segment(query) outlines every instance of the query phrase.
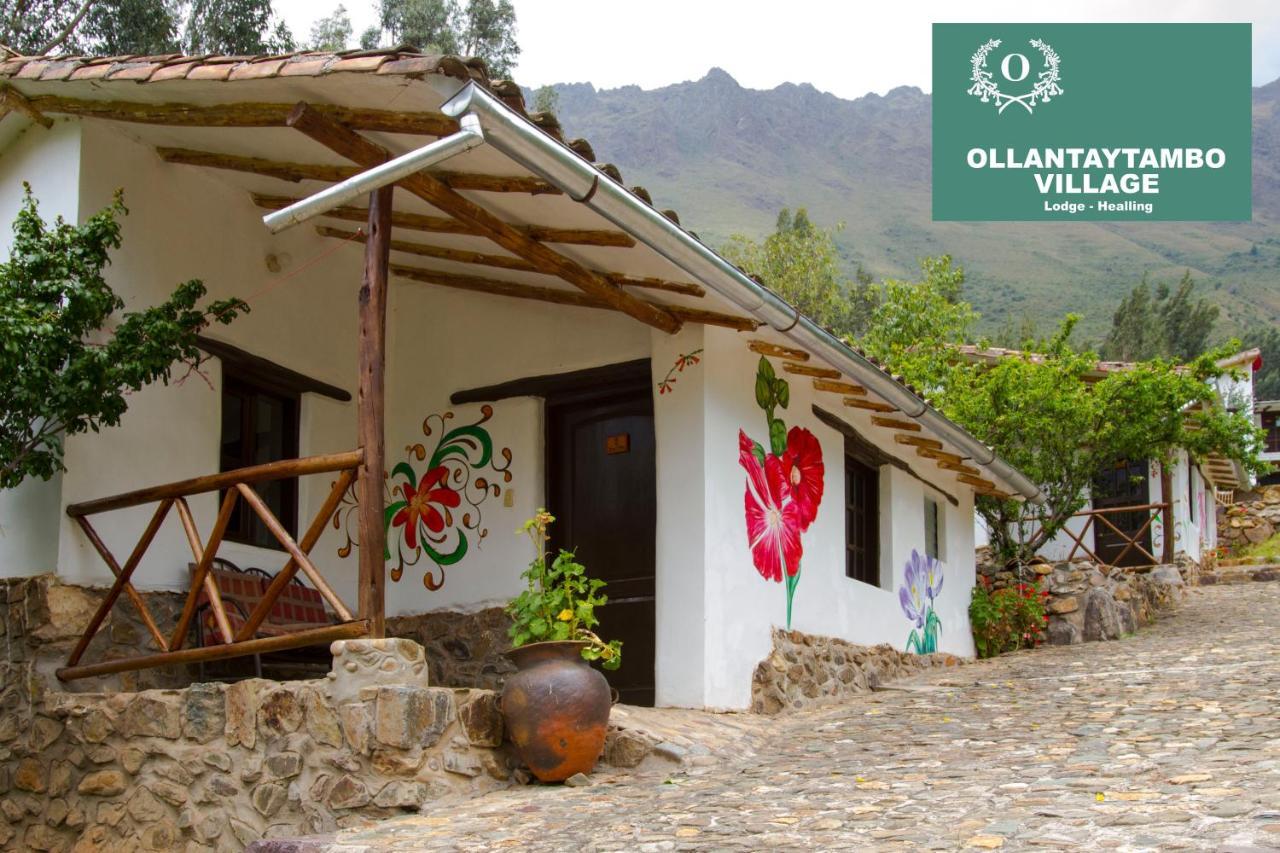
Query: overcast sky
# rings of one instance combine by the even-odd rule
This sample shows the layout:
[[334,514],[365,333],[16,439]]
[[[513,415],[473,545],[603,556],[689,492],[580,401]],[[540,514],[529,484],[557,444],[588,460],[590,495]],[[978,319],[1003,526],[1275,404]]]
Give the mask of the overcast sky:
[[[771,88],[785,82],[808,83],[847,99],[908,84],[929,90],[932,22],[1108,21],[1232,21],[1253,23],[1253,65],[1255,86],[1280,78],[1280,3],[1275,0],[1052,0],[900,0],[896,3],[732,0],[644,0],[640,2],[569,3],[562,0],[515,0],[521,56],[514,77],[523,85],[534,87],[548,83],[591,82],[601,89],[636,84],[647,89],[700,78],[712,67],[722,67],[747,88]],[[300,41],[306,41],[313,21],[336,7],[338,0],[274,0]],[[376,21],[378,0],[345,0],[357,34]],[[1195,61],[1193,57],[1170,57],[1171,62]]]

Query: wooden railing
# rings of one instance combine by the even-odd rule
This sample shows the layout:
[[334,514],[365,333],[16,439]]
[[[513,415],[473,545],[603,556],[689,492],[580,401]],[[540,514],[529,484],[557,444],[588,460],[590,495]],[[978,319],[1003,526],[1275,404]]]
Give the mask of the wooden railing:
[[[255,654],[367,635],[369,627],[368,614],[353,615],[308,557],[342,498],[355,479],[365,454],[359,449],[351,452],[279,461],[137,490],[68,506],[66,512],[73,518],[116,578],[69,657],[66,666],[57,670],[59,679],[70,680],[162,665],[183,664]],[[237,500],[244,500],[290,556],[283,569],[276,574],[245,623],[233,634],[220,594],[209,571],[230,522]],[[175,508],[195,562],[190,589],[173,632],[166,638],[130,579],[170,511]],[[339,471],[327,497],[300,540],[296,541],[253,488],[253,484]],[[281,593],[299,570],[303,572],[339,618],[340,623],[267,638],[254,638]],[[134,604],[159,653],[83,665],[79,661],[122,593]],[[122,567],[88,519],[92,515],[153,503],[159,502],[146,528]],[[198,648],[183,648],[196,613],[202,588],[224,643]],[[202,542],[186,499],[192,495],[226,491],[208,540]]]
[[1225,507],[1233,506],[1235,502],[1235,494],[1234,489],[1220,489],[1215,487],[1213,492],[1215,504]]
[[[1156,517],[1169,506],[1165,502],[1140,505],[1089,510],[1076,513],[1073,518],[1087,518],[1086,523],[1077,535],[1066,525],[1062,529],[1075,543],[1066,560],[1071,561],[1081,549],[1091,559],[1100,565],[1115,566],[1132,550],[1136,549],[1150,561],[1149,565],[1156,565],[1160,562],[1140,542],[1151,527]],[[1084,545],[1084,539],[1094,524],[1095,520],[1109,528],[1126,544],[1112,561],[1104,560]],[[1145,511],[1147,515],[1145,523],[1131,536],[1124,532],[1109,520],[1106,516]]]

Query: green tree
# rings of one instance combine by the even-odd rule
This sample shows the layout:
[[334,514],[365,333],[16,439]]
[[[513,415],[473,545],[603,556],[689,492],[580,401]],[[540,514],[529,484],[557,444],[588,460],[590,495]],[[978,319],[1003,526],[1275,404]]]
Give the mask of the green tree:
[[107,55],[128,54],[155,54],[175,51],[178,47],[177,39],[179,11],[176,5],[162,0],[0,0],[0,43],[25,53],[77,53]]
[[274,54],[292,51],[296,47],[292,34],[286,24],[274,11],[271,0],[192,0],[183,35],[183,47],[190,54],[212,53],[233,55],[240,54]]
[[207,290],[197,279],[180,284],[166,302],[136,312],[125,312],[112,332],[105,325],[124,304],[101,276],[111,251],[121,245],[118,217],[126,213],[119,192],[114,203],[78,227],[58,219],[51,227],[40,216],[29,186],[13,228],[14,238],[8,260],[0,265],[0,436],[0,488],[13,488],[28,476],[47,479],[62,468],[64,437],[118,424],[127,407],[126,396],[157,380],[169,382],[175,362],[198,367],[197,333],[211,322],[228,323],[248,307],[238,299],[220,300],[196,307]]
[[1203,298],[1194,298],[1195,281],[1187,270],[1173,291],[1164,282],[1158,283],[1153,290],[1145,277],[1122,301],[1113,317],[1112,327],[1102,346],[1102,356],[1108,360],[1135,361],[1154,358],[1193,359],[1206,349],[1220,310]]
[[1231,351],[1230,346],[1202,354],[1185,365],[1162,359],[1147,360],[1091,383],[1085,376],[1098,363],[1095,353],[1074,351],[1068,343],[1078,318],[1070,315],[1040,352],[1004,358],[991,365],[971,363],[958,357],[955,348],[977,317],[965,303],[948,301],[957,291],[957,273],[944,257],[926,266],[924,280],[913,284],[886,282],[863,347],[911,383],[927,391],[937,406],[1039,486],[1046,502],[1040,506],[980,496],[976,508],[990,533],[993,550],[1001,560],[1027,562],[1086,504],[1088,487],[1099,470],[1121,459],[1152,459],[1168,463],[1182,447],[1198,462],[1214,452],[1236,460],[1257,473],[1265,466],[1258,460],[1259,434],[1246,414],[1219,407],[1211,380],[1224,374],[1214,361]]
[[545,85],[534,91],[534,101],[533,108],[535,112],[556,113],[559,105],[559,94],[553,85]]
[[1244,339],[1247,346],[1258,347],[1261,352],[1262,366],[1254,375],[1254,398],[1258,400],[1280,400],[1280,327],[1270,325],[1255,327],[1245,334]]
[[344,5],[339,4],[332,14],[316,21],[312,26],[308,48],[317,51],[338,51],[345,50],[351,41],[352,29],[350,18]]
[[843,272],[834,239],[842,225],[829,230],[814,226],[803,207],[793,211],[784,208],[778,215],[774,232],[760,242],[741,234],[733,235],[720,250],[724,257],[761,282],[820,324],[843,336],[865,328],[871,309],[869,286],[848,279]]
[[496,78],[508,76],[520,50],[516,40],[516,18],[514,8],[508,0],[466,0],[465,4],[454,0],[380,0],[380,29],[395,43],[413,45],[424,51],[480,57],[485,60],[491,76]]

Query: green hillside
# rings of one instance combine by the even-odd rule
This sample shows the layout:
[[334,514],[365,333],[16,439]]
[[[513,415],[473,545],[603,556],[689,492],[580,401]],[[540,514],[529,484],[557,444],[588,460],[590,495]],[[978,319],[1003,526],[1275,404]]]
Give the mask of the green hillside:
[[558,85],[558,114],[568,135],[589,138],[599,158],[619,166],[628,185],[645,185],[659,206],[677,209],[683,222],[715,246],[733,232],[760,235],[770,230],[781,206],[806,206],[817,223],[846,223],[838,243],[851,270],[860,264],[876,276],[911,276],[921,255],[950,252],[968,271],[967,297],[982,312],[987,328],[1028,317],[1046,324],[1070,310],[1084,315],[1083,334],[1099,338],[1119,300],[1143,274],[1174,280],[1189,267],[1203,292],[1221,306],[1223,335],[1260,321],[1280,323],[1280,80],[1254,90],[1254,220],[1249,223],[933,223],[930,219],[930,97],[909,86],[849,101],[803,85],[785,84],[767,92],[741,88],[726,72],[714,68],[703,79],[648,91],[633,87],[599,91],[589,84]]

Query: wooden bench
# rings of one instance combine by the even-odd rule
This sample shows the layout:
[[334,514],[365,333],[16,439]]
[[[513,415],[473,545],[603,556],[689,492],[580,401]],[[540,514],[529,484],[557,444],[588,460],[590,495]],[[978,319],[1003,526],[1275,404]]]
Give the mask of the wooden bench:
[[[273,637],[337,623],[335,617],[326,608],[320,591],[305,585],[297,575],[283,588],[264,621],[258,627],[254,637]],[[242,569],[228,560],[216,557],[208,572],[219,591],[233,635],[240,630],[263,598],[273,576],[262,569],[251,567]],[[232,638],[222,636],[206,594],[202,588],[198,600],[196,624],[197,646],[214,646],[229,642]],[[298,653],[274,653],[268,655],[268,664],[278,663],[293,669],[300,668],[312,673],[322,662],[320,656],[303,652],[300,658]],[[262,677],[263,655],[254,655],[254,675]],[[328,668],[327,651],[323,660],[323,668]],[[206,671],[201,664],[200,674],[203,679]]]

